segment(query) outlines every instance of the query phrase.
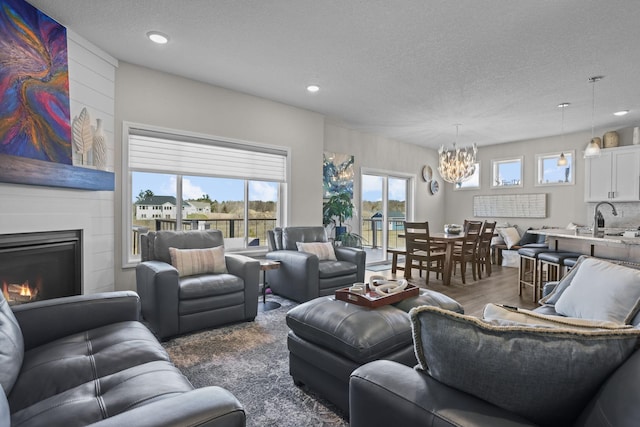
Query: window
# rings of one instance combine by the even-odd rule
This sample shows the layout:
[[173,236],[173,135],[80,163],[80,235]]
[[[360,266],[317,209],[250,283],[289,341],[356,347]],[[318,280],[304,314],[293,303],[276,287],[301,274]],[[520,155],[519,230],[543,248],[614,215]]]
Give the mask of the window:
[[164,130],[151,130],[125,123],[124,182],[128,183],[124,192],[123,217],[126,232],[123,241],[126,246],[124,264],[132,264],[139,260],[139,234],[147,230],[172,229],[220,229],[225,239],[225,248],[229,250],[240,250],[249,247],[267,247],[267,231],[282,223],[286,190],[288,150],[284,148],[180,134]]
[[454,184],[454,190],[471,189],[480,189],[480,163],[476,161],[475,166],[475,170],[472,176],[466,181]]
[[522,167],[523,160],[522,156],[517,158],[513,158],[500,160],[492,160],[492,188],[502,188],[523,187],[522,178],[523,174]]
[[[573,185],[575,173],[574,157],[574,151],[566,151],[561,153],[538,154],[536,157],[537,170],[536,181],[536,186],[555,185]],[[562,155],[567,163],[565,164],[557,165]]]

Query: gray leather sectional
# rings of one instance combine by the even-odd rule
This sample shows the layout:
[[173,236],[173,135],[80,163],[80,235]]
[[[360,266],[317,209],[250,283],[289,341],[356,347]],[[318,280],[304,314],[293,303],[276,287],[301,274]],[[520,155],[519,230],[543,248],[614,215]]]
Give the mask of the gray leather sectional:
[[140,306],[138,296],[132,292],[113,293],[68,297],[25,304],[11,308],[0,293],[0,426],[24,427],[45,426],[150,426],[211,426],[232,427],[245,425],[246,417],[242,404],[228,391],[217,386],[195,389],[172,363],[164,349],[150,331],[138,321]]

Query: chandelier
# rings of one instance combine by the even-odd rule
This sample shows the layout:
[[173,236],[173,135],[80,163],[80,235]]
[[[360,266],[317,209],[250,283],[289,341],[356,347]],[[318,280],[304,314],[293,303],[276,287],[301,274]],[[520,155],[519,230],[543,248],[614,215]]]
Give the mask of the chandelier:
[[[451,183],[456,184],[466,181],[474,174],[476,166],[477,145],[473,143],[473,146],[460,149],[456,147],[455,141],[451,150],[446,150],[442,145],[439,150],[439,161],[438,170],[443,180]],[[456,124],[456,142],[458,138],[458,130],[459,124]]]

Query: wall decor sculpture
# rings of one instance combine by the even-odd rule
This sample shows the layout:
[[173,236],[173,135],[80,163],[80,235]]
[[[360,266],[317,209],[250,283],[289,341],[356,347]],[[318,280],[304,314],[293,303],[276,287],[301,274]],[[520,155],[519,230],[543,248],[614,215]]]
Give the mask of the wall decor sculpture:
[[0,0],[0,153],[65,164],[72,164],[72,156],[70,132],[69,93],[66,28],[61,25],[23,0]]
[[351,199],[353,198],[354,164],[354,155],[325,152],[323,156],[323,197],[328,198],[335,194],[348,193]]

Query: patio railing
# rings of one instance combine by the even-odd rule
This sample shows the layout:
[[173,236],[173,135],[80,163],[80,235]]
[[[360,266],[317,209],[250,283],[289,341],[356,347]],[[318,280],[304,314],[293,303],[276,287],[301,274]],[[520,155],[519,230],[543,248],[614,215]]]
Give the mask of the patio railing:
[[[381,218],[362,219],[362,232],[361,234],[364,239],[364,246],[374,249],[382,247],[383,238],[382,238],[383,222]],[[404,219],[389,219],[386,224],[388,231],[388,242],[387,246],[389,249],[398,248],[404,248],[405,245],[403,237],[398,237],[399,235],[404,234]]]
[[[240,218],[238,219],[182,219],[182,230],[200,230],[214,229],[221,230],[224,238],[244,238],[244,219]],[[248,219],[248,242],[249,246],[267,246],[267,231],[276,228],[276,218],[265,218],[263,219]],[[133,254],[139,254],[139,235],[148,232],[151,227],[157,231],[164,230],[177,230],[177,221],[174,219],[156,219],[148,222],[150,227],[140,226],[133,226],[132,248]]]

